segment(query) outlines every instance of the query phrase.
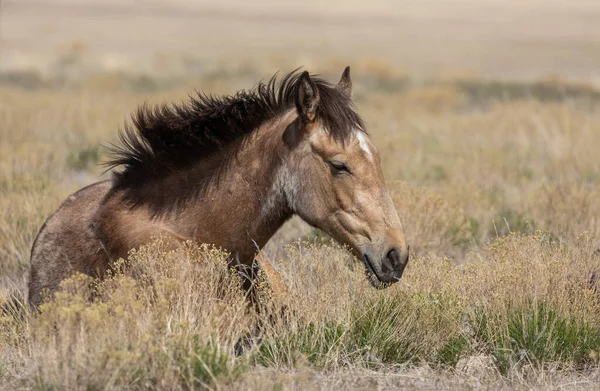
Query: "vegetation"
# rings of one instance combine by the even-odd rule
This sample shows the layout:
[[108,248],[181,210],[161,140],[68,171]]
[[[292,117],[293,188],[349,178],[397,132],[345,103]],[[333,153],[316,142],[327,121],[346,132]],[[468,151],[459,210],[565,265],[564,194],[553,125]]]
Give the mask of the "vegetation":
[[[248,306],[237,277],[225,265],[226,252],[204,245],[166,252],[159,240],[131,254],[128,264],[118,263],[108,279],[99,282],[80,275],[64,282],[62,291],[35,313],[18,305],[26,295],[29,249],[44,220],[70,192],[99,178],[104,151],[99,144],[114,141],[123,119],[142,101],[158,102],[183,99],[192,85],[218,93],[232,93],[250,77],[257,81],[266,70],[223,71],[185,81],[156,80],[119,74],[95,74],[59,84],[39,77],[0,77],[0,302],[6,303],[0,317],[0,388],[77,389],[136,389],[271,388],[294,381],[319,384],[319,380],[303,379],[303,370],[316,376],[393,376],[433,374],[453,384],[466,377],[468,388],[484,382],[510,388],[559,383],[563,375],[589,386],[599,381],[600,329],[600,165],[596,152],[600,141],[599,91],[562,82],[504,83],[476,79],[418,81],[385,66],[382,71],[361,72],[361,64],[353,69],[357,105],[380,152],[388,187],[411,244],[412,258],[401,282],[378,292],[365,281],[363,267],[322,233],[292,220],[266,247],[291,290],[285,302],[265,300],[257,312]],[[338,67],[325,68],[336,75]]]

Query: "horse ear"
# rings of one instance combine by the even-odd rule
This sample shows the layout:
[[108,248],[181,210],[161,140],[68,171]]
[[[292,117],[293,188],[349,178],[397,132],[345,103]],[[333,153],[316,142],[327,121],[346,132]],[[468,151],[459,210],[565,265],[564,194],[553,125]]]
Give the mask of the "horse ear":
[[344,70],[342,74],[341,78],[337,86],[337,88],[344,92],[349,98],[352,94],[352,81],[350,75],[350,66],[347,66]]
[[316,85],[310,77],[309,73],[306,71],[300,75],[297,86],[296,105],[300,117],[305,121],[312,122],[316,116],[316,112],[319,101],[319,93]]

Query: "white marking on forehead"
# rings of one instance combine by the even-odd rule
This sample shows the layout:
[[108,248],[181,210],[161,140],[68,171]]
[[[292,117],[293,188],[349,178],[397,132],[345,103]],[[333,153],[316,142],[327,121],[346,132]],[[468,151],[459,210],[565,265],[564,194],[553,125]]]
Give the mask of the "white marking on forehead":
[[372,158],[372,151],[371,153],[370,143],[366,136],[362,131],[358,130],[357,130],[355,134],[361,148],[366,153],[369,158]]

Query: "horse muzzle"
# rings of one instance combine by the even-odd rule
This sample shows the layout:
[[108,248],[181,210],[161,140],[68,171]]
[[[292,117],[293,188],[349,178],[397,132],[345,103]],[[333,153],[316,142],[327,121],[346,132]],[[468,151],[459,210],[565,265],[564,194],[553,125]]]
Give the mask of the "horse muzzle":
[[400,249],[396,247],[390,247],[383,257],[378,257],[379,259],[372,256],[372,252],[367,251],[362,254],[362,259],[367,277],[369,281],[375,288],[380,289],[384,288],[400,280],[409,259],[409,248],[407,245],[406,249]]

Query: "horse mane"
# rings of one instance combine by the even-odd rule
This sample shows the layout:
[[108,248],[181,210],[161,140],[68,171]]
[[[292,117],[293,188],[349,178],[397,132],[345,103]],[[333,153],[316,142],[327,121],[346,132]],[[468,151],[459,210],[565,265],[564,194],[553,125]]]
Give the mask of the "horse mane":
[[[276,74],[266,82],[260,82],[252,89],[239,91],[232,95],[217,97],[198,92],[187,101],[177,104],[167,104],[151,107],[146,103],[139,107],[132,117],[132,124],[125,124],[124,130],[120,132],[118,145],[109,146],[110,158],[105,164],[108,170],[119,167],[123,169],[114,172],[113,188],[126,189],[140,187],[149,180],[182,171],[203,159],[207,159],[235,143],[242,142],[264,123],[284,113],[294,107],[300,72],[295,70],[279,79]],[[344,142],[355,129],[364,129],[363,123],[350,98],[334,85],[311,75],[313,81],[317,87],[320,98],[316,117],[324,124],[324,128],[338,141]]]

